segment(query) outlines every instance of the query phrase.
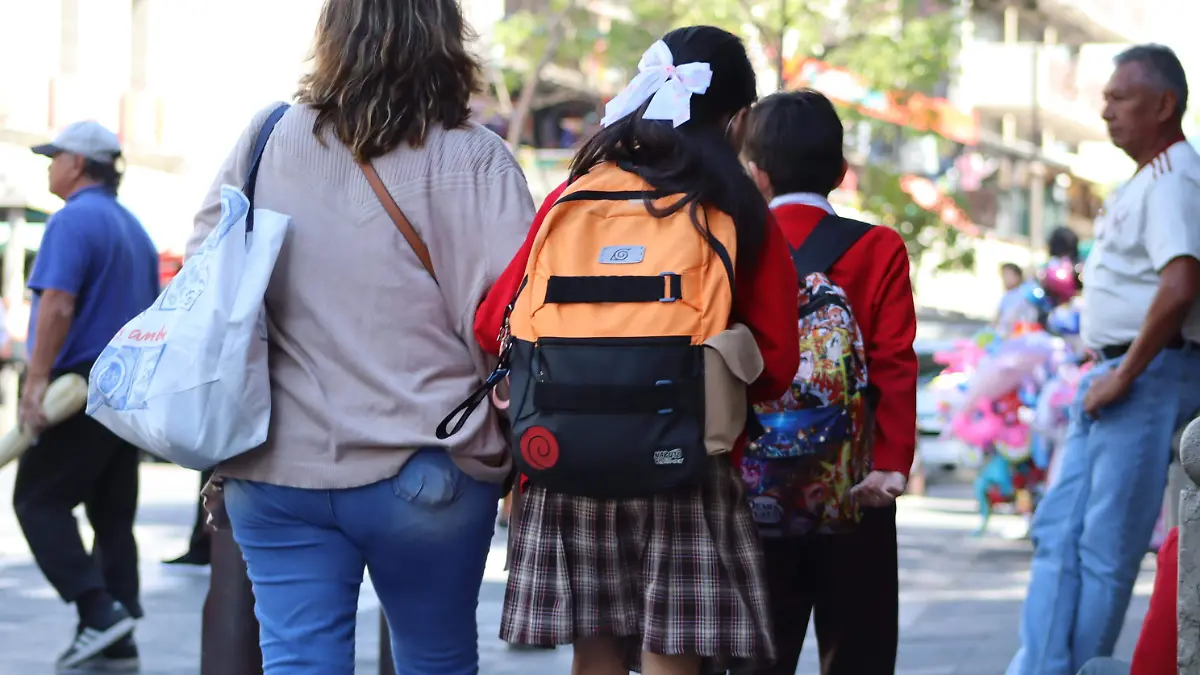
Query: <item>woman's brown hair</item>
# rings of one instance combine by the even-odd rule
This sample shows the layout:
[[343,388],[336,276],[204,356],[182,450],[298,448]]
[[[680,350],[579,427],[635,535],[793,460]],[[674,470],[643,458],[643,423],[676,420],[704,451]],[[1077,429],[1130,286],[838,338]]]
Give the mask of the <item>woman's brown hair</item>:
[[438,124],[449,130],[463,125],[470,117],[470,97],[480,88],[481,74],[479,61],[467,51],[466,43],[472,36],[456,0],[326,0],[317,28],[312,55],[314,70],[302,78],[297,100],[317,110],[313,132],[319,138],[327,126],[360,162],[384,155],[405,142],[417,148],[425,142],[429,129]]

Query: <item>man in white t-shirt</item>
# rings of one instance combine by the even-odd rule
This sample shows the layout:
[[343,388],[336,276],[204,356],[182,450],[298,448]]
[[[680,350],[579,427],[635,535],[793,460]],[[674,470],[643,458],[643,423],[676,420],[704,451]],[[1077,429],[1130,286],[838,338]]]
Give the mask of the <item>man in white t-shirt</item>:
[[1083,341],[1100,359],[1083,382],[1072,412],[1061,477],[1038,508],[1031,532],[1036,552],[1021,626],[1021,647],[1008,669],[1008,675],[1074,675],[1090,658],[1110,655],[1122,626],[1140,564],[1148,548],[1166,484],[1173,432],[1200,408],[1200,315],[1197,291],[1200,286],[1200,156],[1185,140],[1181,127],[1188,91],[1183,69],[1173,51],[1155,44],[1131,48],[1117,57],[1115,71],[1106,88],[1104,117],[1114,144],[1138,163],[1138,172],[1108,199],[1096,223],[1096,243],[1084,269]]

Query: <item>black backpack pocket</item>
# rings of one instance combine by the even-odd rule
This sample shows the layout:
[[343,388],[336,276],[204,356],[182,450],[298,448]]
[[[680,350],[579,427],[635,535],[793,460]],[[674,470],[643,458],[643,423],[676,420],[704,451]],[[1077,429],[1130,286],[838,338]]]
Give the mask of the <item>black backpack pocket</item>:
[[645,497],[698,483],[706,474],[708,457],[704,442],[704,402],[703,347],[693,346],[689,337],[650,337],[642,338],[543,338],[536,343],[513,340],[510,410],[515,463],[531,482],[553,492],[601,498]]

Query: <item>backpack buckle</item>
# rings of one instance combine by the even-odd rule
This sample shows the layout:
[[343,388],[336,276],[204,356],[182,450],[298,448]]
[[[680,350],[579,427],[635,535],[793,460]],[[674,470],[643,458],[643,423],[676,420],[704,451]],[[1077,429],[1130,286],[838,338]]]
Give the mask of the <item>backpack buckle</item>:
[[[671,380],[659,380],[655,382],[655,387],[671,386],[675,384],[675,382]],[[657,411],[657,414],[662,415],[669,415],[674,413],[674,408],[665,408]]]
[[682,298],[682,276],[673,272],[664,272],[658,275],[664,279],[664,290],[663,297],[659,298],[659,302],[668,303],[674,302]]

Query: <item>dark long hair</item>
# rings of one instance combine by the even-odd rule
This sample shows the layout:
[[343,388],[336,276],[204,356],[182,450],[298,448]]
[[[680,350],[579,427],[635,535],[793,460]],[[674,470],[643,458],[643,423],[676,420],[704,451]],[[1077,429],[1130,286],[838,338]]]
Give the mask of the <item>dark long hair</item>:
[[1048,246],[1050,257],[1065,257],[1075,264],[1080,263],[1079,238],[1077,234],[1068,228],[1060,226],[1054,230],[1048,240]]
[[625,118],[604,129],[588,140],[577,154],[570,169],[572,181],[603,162],[613,162],[624,169],[636,173],[658,191],[682,195],[681,199],[663,211],[646,204],[655,217],[666,217],[687,207],[697,228],[706,234],[707,226],[698,215],[702,205],[710,205],[730,215],[736,225],[738,258],[755,260],[765,235],[768,207],[741,164],[732,142],[726,136],[730,119],[756,100],[756,76],[740,38],[718,28],[703,25],[673,30],[663,38],[677,66],[689,63],[709,63],[713,77],[706,94],[691,96],[691,120],[675,129],[670,121],[645,120],[641,117],[649,103]]
[[83,170],[85,176],[99,183],[103,189],[114,195],[118,193],[123,177],[123,171],[117,164],[123,161],[120,155],[116,155],[111,162],[103,162],[85,158]]

